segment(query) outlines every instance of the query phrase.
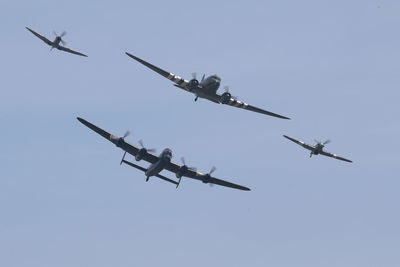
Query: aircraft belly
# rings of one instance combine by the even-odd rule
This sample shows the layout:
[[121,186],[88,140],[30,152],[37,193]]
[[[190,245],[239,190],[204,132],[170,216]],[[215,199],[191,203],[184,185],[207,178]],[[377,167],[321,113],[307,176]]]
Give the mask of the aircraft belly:
[[146,172],[146,176],[151,177],[149,176],[154,176],[158,174],[165,168],[166,164],[166,163],[162,161],[159,161],[151,165],[150,166],[147,170]]
[[215,91],[213,90],[205,90],[201,88],[202,89],[197,90],[194,92],[198,97],[203,98],[209,100],[213,102],[219,103],[219,98]]

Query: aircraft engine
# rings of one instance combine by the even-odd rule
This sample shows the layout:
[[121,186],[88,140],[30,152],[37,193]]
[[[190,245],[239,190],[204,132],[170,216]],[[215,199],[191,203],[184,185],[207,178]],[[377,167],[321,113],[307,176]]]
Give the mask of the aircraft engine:
[[198,85],[199,85],[199,81],[198,80],[194,78],[195,79],[190,80],[188,84],[188,87],[190,91],[197,89]]
[[207,174],[203,177],[202,182],[205,183],[209,183],[210,178],[210,174]]
[[221,95],[220,100],[220,102],[223,104],[227,104],[231,98],[231,94],[229,92],[225,92]]
[[176,177],[180,179],[183,175],[187,172],[188,168],[186,165],[183,165],[183,167],[182,165],[176,173]]
[[138,161],[142,160],[144,155],[146,155],[147,151],[147,149],[143,148],[139,150],[135,157],[135,160]]

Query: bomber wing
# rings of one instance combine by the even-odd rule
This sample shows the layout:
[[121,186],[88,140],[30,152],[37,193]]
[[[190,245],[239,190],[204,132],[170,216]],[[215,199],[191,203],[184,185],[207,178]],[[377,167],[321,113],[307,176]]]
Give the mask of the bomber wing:
[[127,52],[125,52],[126,54],[127,55],[137,61],[142,64],[161,75],[166,78],[174,82],[176,86],[184,90],[189,91],[187,87],[189,81],[182,78],[181,77],[174,74],[166,71],[162,69],[135,56]]
[[[124,140],[123,138],[119,137],[107,132],[93,124],[83,119],[78,117],[77,119],[83,124],[108,140],[128,153],[134,156],[137,154],[140,149],[129,143]],[[157,162],[158,158],[157,156],[151,153],[147,152],[143,157],[142,159],[150,163],[154,163]]]
[[88,56],[84,54],[73,50],[66,47],[60,46],[56,47],[60,50],[70,53],[75,54],[81,56],[87,57]]
[[25,28],[28,30],[37,37],[43,41],[47,44],[51,46],[54,44],[54,43],[45,37],[39,34],[31,29],[27,27]]
[[313,151],[314,149],[314,147],[307,144],[303,142],[290,137],[285,135],[282,135],[286,138],[299,145],[309,150]]
[[[205,183],[215,184],[223,186],[241,190],[250,191],[250,189],[246,187],[220,179],[211,176],[207,176],[207,175],[200,172],[189,169],[188,169],[183,176],[201,181]],[[171,162],[164,168],[172,172],[177,173],[179,170],[181,166],[175,163]]]
[[[251,111],[279,118],[284,119],[291,119],[289,118],[284,116],[268,111],[264,110],[248,104],[244,102],[238,100],[231,97],[229,101],[225,104],[235,107],[240,108]],[[221,95],[217,95],[220,97],[221,99]]]
[[[79,117],[77,119],[83,124],[92,130],[133,156],[137,154],[140,149],[130,144],[124,140],[124,138],[116,136]],[[225,181],[214,177],[208,176],[200,172],[188,169],[184,176],[187,177],[202,181],[202,182],[215,184],[227,187],[243,190],[249,191],[250,189],[246,187]],[[152,153],[146,152],[142,159],[150,163],[154,163],[158,161],[158,157]],[[172,172],[177,173],[181,166],[178,165],[172,162],[171,162],[164,168]],[[127,164],[140,170],[145,171],[145,168],[127,161],[126,162],[123,157],[122,163],[123,162]],[[161,175],[157,175],[157,177],[172,183],[177,184],[178,183],[166,177]]]
[[324,151],[323,151],[321,152],[320,153],[320,154],[330,157],[340,160],[352,163],[352,161],[348,159],[342,157],[335,154]]

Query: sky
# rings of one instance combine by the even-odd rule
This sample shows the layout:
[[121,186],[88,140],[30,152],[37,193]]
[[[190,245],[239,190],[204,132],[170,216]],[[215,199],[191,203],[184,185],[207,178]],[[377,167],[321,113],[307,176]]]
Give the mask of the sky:
[[[79,266],[256,266],[297,267],[400,266],[399,162],[400,134],[399,50],[400,2],[392,0],[284,1],[96,1],[22,1],[0,0],[0,73],[0,266],[16,267]],[[146,146],[159,149],[172,148],[175,163],[184,155],[188,164],[206,172],[216,165],[214,176],[250,187],[250,192],[203,184],[192,179],[183,179],[179,188],[153,177],[146,183],[144,174],[128,166],[119,166],[123,152],[77,121],[77,115],[116,135],[133,132],[126,140],[134,144],[142,138]],[[174,87],[172,83],[125,55],[126,51],[189,80],[192,72],[209,75],[218,74],[233,94],[248,103],[292,118],[288,121],[209,102],[203,99],[194,102],[194,95]],[[310,157],[306,150],[283,138],[283,134],[314,144],[314,140],[332,140],[325,150],[354,160],[352,164],[320,156]],[[53,37],[52,31],[69,33],[64,37],[68,47],[87,54],[87,58],[53,50],[26,30],[27,26],[47,37]],[[174,177],[172,173],[164,172],[165,176]]]

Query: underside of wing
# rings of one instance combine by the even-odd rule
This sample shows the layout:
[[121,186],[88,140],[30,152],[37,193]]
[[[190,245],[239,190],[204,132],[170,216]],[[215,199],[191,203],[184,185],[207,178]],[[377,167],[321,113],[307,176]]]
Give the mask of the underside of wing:
[[229,100],[224,103],[225,104],[235,107],[240,108],[251,111],[279,118],[284,119],[291,119],[289,118],[284,116],[268,111],[264,110],[248,104],[244,102],[237,100],[231,97]]
[[70,53],[75,54],[81,56],[87,57],[88,56],[84,54],[73,50],[66,47],[60,46],[56,47],[60,50]]
[[[183,175],[183,177],[191,178],[194,179],[207,183],[219,185],[236,189],[250,191],[250,189],[246,187],[233,183],[206,175],[200,172],[190,169],[188,169]],[[180,169],[182,167],[177,164],[171,162],[164,168],[172,172],[177,173]]]
[[[125,141],[124,139],[114,135],[110,133],[83,119],[78,117],[77,119],[83,124],[106,139],[130,154],[134,156],[138,153],[139,149],[136,147],[126,142]],[[150,157],[149,155],[149,159],[152,159],[151,155]]]
[[91,123],[84,119],[79,117],[76,118],[83,124],[92,130],[100,135],[106,139],[110,141],[113,135]]
[[247,191],[250,191],[250,188],[240,185],[233,183],[220,179],[212,177],[211,177],[207,179],[207,183],[221,185],[219,186],[223,186],[236,189]]
[[47,44],[49,45],[53,45],[53,42],[48,39],[45,37],[39,34],[31,29],[27,27],[25,28],[28,30],[37,37],[43,41]]
[[187,86],[189,82],[189,81],[186,80],[172,73],[166,71],[148,62],[144,61],[144,60],[133,55],[127,52],[125,52],[128,56],[135,60],[154,71],[166,78],[174,82],[176,86],[184,90],[188,91]]
[[348,159],[342,157],[338,155],[324,151],[320,152],[321,155],[323,155],[334,158],[340,160],[352,163],[352,161]]
[[312,151],[313,149],[314,151],[314,147],[307,144],[301,141],[295,139],[291,137],[284,135],[282,136],[284,137],[301,146],[307,149]]

